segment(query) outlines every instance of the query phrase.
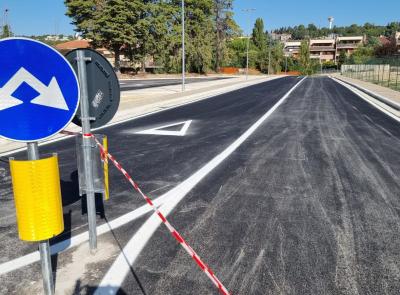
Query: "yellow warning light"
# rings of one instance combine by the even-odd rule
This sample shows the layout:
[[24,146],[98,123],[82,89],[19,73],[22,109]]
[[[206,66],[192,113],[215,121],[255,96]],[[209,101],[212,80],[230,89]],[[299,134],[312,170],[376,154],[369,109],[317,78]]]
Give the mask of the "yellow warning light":
[[60,234],[64,229],[60,182],[58,163],[58,159],[56,155],[52,157],[40,160],[24,161],[10,160],[11,172],[16,210],[19,235],[20,239],[26,241],[40,241],[47,240]]
[[104,173],[104,186],[105,196],[105,200],[109,200],[109,175],[108,156],[107,158],[108,150],[108,141],[107,136],[104,136],[103,139],[103,145],[104,153],[103,157]]

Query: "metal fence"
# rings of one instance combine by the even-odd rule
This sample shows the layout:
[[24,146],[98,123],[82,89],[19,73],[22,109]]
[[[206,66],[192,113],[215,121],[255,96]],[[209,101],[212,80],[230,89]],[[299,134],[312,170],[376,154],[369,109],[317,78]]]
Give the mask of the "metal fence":
[[388,87],[400,91],[400,57],[393,58],[373,59],[363,64],[342,65],[341,70],[341,74],[345,76],[370,82],[383,86]]

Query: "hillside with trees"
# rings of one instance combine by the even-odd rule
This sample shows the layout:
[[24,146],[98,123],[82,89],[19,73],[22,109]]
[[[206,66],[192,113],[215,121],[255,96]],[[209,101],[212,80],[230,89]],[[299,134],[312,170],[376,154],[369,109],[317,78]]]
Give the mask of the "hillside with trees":
[[327,27],[319,28],[312,24],[307,25],[309,26],[301,25],[290,27],[284,27],[277,29],[273,30],[274,33],[281,34],[285,33],[287,34],[291,34],[293,40],[301,40],[309,38],[320,38],[326,36],[330,34],[336,34],[340,36],[360,36],[373,37],[378,38],[376,37],[382,36],[391,37],[396,31],[400,31],[400,22],[392,22],[385,26],[375,25],[370,23],[366,23],[362,26],[355,24],[348,26],[334,26],[331,30]]

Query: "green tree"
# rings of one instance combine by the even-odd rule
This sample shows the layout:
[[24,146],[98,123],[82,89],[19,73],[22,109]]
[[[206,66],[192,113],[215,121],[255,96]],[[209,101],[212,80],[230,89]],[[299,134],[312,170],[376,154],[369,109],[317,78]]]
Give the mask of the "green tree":
[[178,42],[179,36],[171,33],[170,27],[173,17],[173,10],[169,4],[161,0],[147,0],[149,1],[144,1],[145,7],[140,16],[140,24],[138,27],[138,40],[134,47],[130,46],[129,48],[131,60],[140,60],[143,73],[145,70],[145,66],[146,60],[151,59],[155,62],[156,65],[160,65],[164,63],[163,59],[165,50],[169,47],[169,43],[171,40],[174,45]]
[[259,18],[257,18],[253,29],[252,36],[252,40],[255,45],[258,49],[262,51],[266,49],[265,48],[267,44],[267,37],[265,32],[263,19]]
[[316,38],[321,36],[320,30],[318,30],[318,28],[313,24],[309,24],[307,28],[307,32],[309,37],[312,38]]
[[301,40],[305,39],[307,35],[307,31],[304,25],[301,25],[294,27],[292,32],[292,36],[294,40]]
[[299,59],[300,71],[303,75],[308,75],[312,74],[312,68],[310,56],[309,42],[307,41],[302,41],[301,43],[299,55]]
[[7,25],[4,25],[2,31],[1,38],[5,38],[12,37],[13,35],[13,33],[12,33],[10,28],[9,25],[5,24]]
[[226,43],[227,39],[234,37],[239,35],[240,31],[239,27],[236,23],[233,18],[233,0],[214,0],[214,8],[213,8],[215,27],[215,58],[214,69],[218,72],[223,60],[227,57],[227,51],[228,49]]
[[[192,72],[203,73],[207,72],[212,66],[213,52],[215,41],[215,35],[213,10],[214,4],[213,0],[185,0],[185,13],[186,27],[185,34],[187,70]],[[171,0],[168,4],[171,11],[171,15],[168,26],[169,30],[168,39],[168,46],[165,51],[163,59],[165,68],[169,72],[176,72],[181,70],[180,61],[182,54],[182,44],[181,35],[182,31],[181,20],[180,0]]]
[[115,56],[115,66],[117,72],[120,68],[120,55],[123,47],[129,47],[134,49],[138,48],[139,36],[144,32],[144,25],[141,16],[145,10],[146,6],[143,1],[135,0],[125,1],[127,0],[66,0],[65,3],[67,7],[67,15],[73,19],[72,23],[76,26],[76,30],[81,33],[84,38],[91,39],[92,46],[103,46],[113,51]]
[[366,46],[361,46],[357,48],[349,58],[349,63],[352,64],[363,64],[368,62],[374,55],[374,48]]
[[344,64],[346,62],[347,58],[346,52],[343,50],[341,50],[339,54],[338,61],[338,65],[340,66]]
[[400,31],[400,22],[392,22],[388,24],[385,29],[385,36],[389,37],[393,37],[396,32],[399,31]]
[[271,68],[274,74],[279,73],[284,69],[284,68],[283,64],[285,60],[284,51],[284,45],[281,43],[275,43],[271,49]]

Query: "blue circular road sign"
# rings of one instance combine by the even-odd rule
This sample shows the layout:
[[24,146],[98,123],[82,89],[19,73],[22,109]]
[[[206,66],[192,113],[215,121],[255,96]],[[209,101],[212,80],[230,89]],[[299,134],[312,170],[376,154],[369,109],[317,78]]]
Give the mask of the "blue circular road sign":
[[58,51],[47,45],[34,40],[23,38],[8,38],[0,41],[0,136],[14,141],[29,142],[42,140],[52,136],[62,130],[70,123],[76,112],[79,102],[79,86],[77,78],[73,69],[69,63]]

